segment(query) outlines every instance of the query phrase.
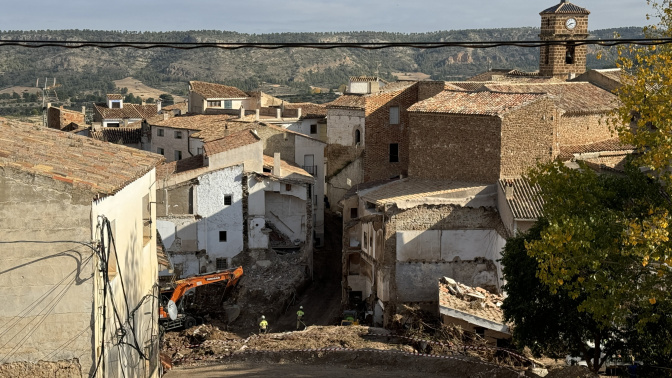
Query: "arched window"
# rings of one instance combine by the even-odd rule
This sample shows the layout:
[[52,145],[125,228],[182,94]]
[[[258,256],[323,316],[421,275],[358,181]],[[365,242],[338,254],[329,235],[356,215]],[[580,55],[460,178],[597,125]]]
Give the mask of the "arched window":
[[355,143],[357,144],[361,143],[361,133],[359,129],[355,130]]
[[574,64],[575,62],[575,46],[573,42],[568,42],[566,48],[566,59],[565,63],[568,64]]

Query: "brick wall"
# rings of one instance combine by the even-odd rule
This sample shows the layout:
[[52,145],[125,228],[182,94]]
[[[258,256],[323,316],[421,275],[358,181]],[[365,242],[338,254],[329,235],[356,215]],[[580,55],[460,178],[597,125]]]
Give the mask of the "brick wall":
[[411,113],[411,120],[409,136],[411,160],[408,173],[410,177],[464,181],[469,182],[494,182],[499,179],[500,155],[500,133],[501,121],[498,117],[486,116],[474,116],[443,114],[417,113]]
[[269,156],[273,156],[275,152],[279,152],[281,155],[281,159],[291,162],[294,162],[295,158],[295,135],[291,133],[282,131],[268,127],[262,127],[264,126],[256,128],[257,133],[262,140],[263,144],[263,153]]
[[[558,76],[567,79],[569,74],[577,75],[586,72],[586,60],[587,46],[575,46],[575,59],[573,64],[566,64],[565,60],[567,48],[563,45],[556,46],[548,46],[540,48],[540,75],[545,76]],[[569,41],[588,37],[588,15],[572,15],[568,14],[556,15],[542,15],[540,39],[546,40]],[[568,30],[565,26],[565,21],[570,18],[574,18],[577,23],[576,27],[572,30]]]
[[507,113],[502,116],[501,137],[501,160],[500,177],[520,176],[539,161],[549,161],[554,155],[554,136],[558,121],[558,115],[552,100],[546,97],[520,108]]
[[[368,97],[366,103],[366,134],[367,140],[365,145],[364,166],[364,181],[387,179],[401,174],[406,175],[408,170],[409,158],[408,137],[409,115],[406,109],[418,101],[417,83],[403,90]],[[391,106],[399,106],[399,124],[389,125]],[[398,144],[398,162],[390,162],[390,146],[393,142]]]
[[616,133],[612,135],[610,130],[604,119],[604,115],[597,114],[591,115],[564,115],[560,118],[560,122],[558,132],[558,142],[561,146],[586,144],[610,139],[616,137]]
[[81,125],[85,124],[84,113],[63,109],[56,107],[48,107],[48,127],[58,129],[62,129],[69,124],[73,122]]

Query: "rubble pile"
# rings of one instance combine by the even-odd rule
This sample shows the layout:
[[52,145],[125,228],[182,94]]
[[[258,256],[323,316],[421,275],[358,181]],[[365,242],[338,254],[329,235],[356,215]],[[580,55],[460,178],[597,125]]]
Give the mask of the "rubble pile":
[[504,299],[501,295],[494,294],[480,287],[472,287],[465,285],[447,277],[443,277],[440,282],[440,298],[442,302],[457,310],[461,310],[475,315],[479,315],[485,318],[502,323],[504,323],[501,307]]

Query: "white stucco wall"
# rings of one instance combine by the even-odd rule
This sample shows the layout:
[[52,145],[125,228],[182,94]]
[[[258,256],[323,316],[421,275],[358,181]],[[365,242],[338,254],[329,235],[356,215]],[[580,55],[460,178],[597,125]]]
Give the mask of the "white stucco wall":
[[[165,157],[167,162],[175,161],[175,151],[180,151],[182,154],[182,160],[193,155],[190,154],[189,141],[189,135],[193,134],[196,130],[192,130],[173,128],[162,126],[155,126],[151,125],[151,136],[150,151],[158,154],[158,148],[163,148]],[[177,131],[181,132],[182,137],[179,139],[175,139],[175,132]],[[158,129],[162,129],[164,134],[163,136],[158,136]]]
[[313,189],[313,214],[315,214],[315,221],[314,228],[316,235],[320,240],[320,244],[324,242],[324,206],[325,184],[325,164],[324,153],[326,144],[317,140],[301,137],[295,138],[295,162],[303,167],[306,155],[313,155],[314,159],[313,165],[315,170],[314,174],[315,182]]
[[263,172],[263,143],[260,139],[260,141],[244,146],[208,156],[209,166],[213,169],[229,166],[236,164],[244,164],[244,168],[246,172],[254,171],[255,172]]
[[361,143],[364,144],[365,140],[365,110],[335,109],[328,109],[327,126],[327,142],[330,144],[336,144],[346,146],[354,146],[355,142],[354,141],[355,129],[359,128],[361,135]]
[[195,252],[199,250],[198,235],[198,221],[193,215],[186,215],[184,216],[176,216],[162,217],[157,220],[157,230],[161,236],[166,251],[171,252]]
[[350,93],[363,94],[369,93],[369,82],[350,82],[349,85],[348,92]]
[[470,229],[472,230],[436,230],[414,231],[397,231],[396,235],[397,241],[397,261],[423,260],[452,261],[457,257],[462,260],[472,260],[479,257],[495,261],[500,258],[504,240],[495,230]]
[[[292,185],[292,191],[286,191],[282,190],[279,194],[273,191],[268,191],[265,193],[266,215],[266,219],[273,223],[277,228],[292,240],[306,241],[306,195],[305,197],[306,186]],[[304,194],[302,198],[295,193],[302,190]]]
[[[208,271],[215,270],[216,258],[225,258],[229,259],[240,253],[243,249],[242,177],[243,171],[242,165],[238,165],[211,172],[199,176],[199,184],[196,188],[196,195],[198,199],[196,213],[202,217],[199,221],[198,229],[199,249],[205,249],[209,259]],[[227,231],[227,242],[219,242],[219,231]],[[224,195],[232,195],[232,205],[224,205]]]
[[[126,332],[126,342],[132,343],[132,331],[128,323],[121,326],[116,323],[110,296],[113,298],[121,317],[125,323],[127,319],[127,310],[132,311],[136,306],[140,306],[134,317],[134,326],[138,343],[143,348],[150,345],[153,337],[158,338],[158,319],[157,304],[151,295],[157,295],[154,286],[158,281],[158,265],[156,251],[156,225],[155,196],[156,190],[154,169],[139,179],[133,182],[112,196],[93,202],[91,213],[94,233],[90,236],[96,240],[95,227],[98,215],[103,215],[113,222],[117,257],[121,268],[117,271],[117,275],[111,282],[111,291],[108,297],[107,327],[105,339],[109,341],[106,347],[107,359],[105,376],[116,376],[122,368],[128,377],[143,376],[146,362],[128,344],[113,348],[112,340],[116,340],[117,328],[123,328]],[[143,198],[147,194],[151,223],[148,234],[150,239],[143,238]],[[97,291],[96,308],[102,305],[102,292]],[[122,291],[122,278],[126,296]]]

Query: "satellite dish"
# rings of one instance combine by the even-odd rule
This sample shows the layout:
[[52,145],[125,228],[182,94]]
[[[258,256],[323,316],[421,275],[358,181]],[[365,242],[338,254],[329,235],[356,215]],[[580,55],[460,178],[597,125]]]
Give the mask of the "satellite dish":
[[174,321],[177,317],[178,312],[176,304],[171,300],[170,299],[167,305],[166,304],[166,309],[170,319]]

